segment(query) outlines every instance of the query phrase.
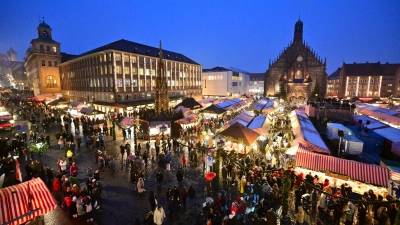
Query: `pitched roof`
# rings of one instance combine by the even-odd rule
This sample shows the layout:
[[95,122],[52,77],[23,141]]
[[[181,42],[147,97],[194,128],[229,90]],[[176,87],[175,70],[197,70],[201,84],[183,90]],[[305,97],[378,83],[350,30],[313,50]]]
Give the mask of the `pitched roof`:
[[35,38],[37,39],[32,39],[33,42],[34,40],[37,41],[49,42],[54,43],[58,43],[58,42],[50,38]]
[[382,64],[379,62],[375,63],[359,63],[347,64],[343,64],[343,69],[344,67],[347,76],[380,76],[378,75],[387,76],[394,76],[397,70],[400,66],[400,64],[393,64],[385,63],[387,64]]
[[250,79],[250,81],[257,80],[263,80],[265,79],[265,75],[267,74],[263,73],[251,73],[249,77]]
[[[114,50],[132,53],[142,55],[154,57],[159,57],[159,48],[149,46],[130,41],[122,39],[111,43],[97,48],[84,53],[78,56],[79,57],[107,50]],[[169,60],[189,63],[199,65],[201,65],[196,62],[182,54],[162,49],[163,59]]]
[[79,56],[77,55],[70,54],[62,52],[61,53],[61,63],[63,63],[67,61],[71,60]]
[[202,72],[221,72],[232,71],[232,70],[224,68],[225,67],[220,67],[219,66],[209,69],[203,69]]
[[339,79],[341,68],[338,68],[337,70],[330,75],[328,76],[328,80],[330,80]]

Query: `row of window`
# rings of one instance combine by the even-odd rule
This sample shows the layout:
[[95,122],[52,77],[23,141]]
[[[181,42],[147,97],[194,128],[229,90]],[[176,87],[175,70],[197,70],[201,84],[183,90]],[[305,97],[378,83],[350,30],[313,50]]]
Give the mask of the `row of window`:
[[[54,61],[47,61],[47,66],[51,67],[52,66],[54,65],[56,68],[58,66],[58,62],[56,61],[55,60],[53,65],[52,62]],[[42,66],[46,66],[46,61],[45,60],[41,60],[41,64]]]
[[[46,46],[46,51],[49,52],[52,50],[52,52],[57,52],[57,48],[55,47],[50,48],[52,47],[47,45]],[[40,46],[39,44],[40,51],[43,52],[45,51],[44,47],[45,46],[41,44]]]
[[[72,91],[64,90],[62,95],[65,95],[73,97],[78,97],[90,100],[97,101],[113,101],[114,99],[114,94],[102,93],[92,93],[76,91]],[[116,98],[120,101],[125,101],[143,99],[150,99],[154,98],[154,93],[141,93],[137,94],[118,94]],[[189,91],[181,91],[177,92],[168,92],[170,97],[171,96],[180,96],[187,95]],[[191,90],[190,93],[196,94],[200,94],[202,90]]]
[[[380,78],[371,78],[370,81],[370,83],[374,83],[374,79],[376,83],[379,83]],[[359,79],[359,83],[363,83],[363,81],[366,83],[368,83],[368,79]],[[349,79],[349,83],[357,83],[357,79]]]
[[[366,89],[369,87],[366,85],[359,85],[358,88],[361,89]],[[349,84],[348,89],[357,89],[357,86],[355,85],[351,86],[353,85],[350,85]],[[374,89],[374,86],[370,85],[372,86],[369,86],[370,89]],[[379,86],[377,85],[376,84],[375,89],[379,89]]]
[[[171,87],[177,86],[179,87],[184,85],[187,86],[197,86],[199,85],[199,81],[194,81],[196,82],[191,81],[187,81],[183,82],[182,80],[176,80],[178,81],[172,80],[167,80],[167,85],[168,87],[173,86]],[[131,79],[127,78],[125,80],[125,87],[127,88],[132,87],[130,86],[137,87],[138,85],[138,80],[133,78],[131,83]],[[146,86],[150,86],[150,82],[152,87],[156,86],[156,80],[147,80],[141,79],[139,80],[139,84],[141,87],[145,86],[145,82],[146,84]],[[124,81],[123,83],[123,79],[119,78],[118,78],[116,84],[117,82],[117,87],[123,87]]]

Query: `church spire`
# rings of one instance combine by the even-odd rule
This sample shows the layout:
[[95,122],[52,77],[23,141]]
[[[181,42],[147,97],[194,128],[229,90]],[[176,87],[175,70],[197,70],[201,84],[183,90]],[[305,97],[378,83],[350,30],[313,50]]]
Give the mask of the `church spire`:
[[301,43],[303,42],[303,23],[300,19],[300,15],[299,18],[299,20],[295,23],[294,38],[294,43],[298,42]]

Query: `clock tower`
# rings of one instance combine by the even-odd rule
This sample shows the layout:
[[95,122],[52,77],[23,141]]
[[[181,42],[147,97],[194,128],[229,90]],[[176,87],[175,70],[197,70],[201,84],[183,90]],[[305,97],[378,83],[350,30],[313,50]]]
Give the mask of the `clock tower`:
[[27,75],[27,85],[34,94],[35,96],[43,94],[52,94],[61,93],[59,68],[58,66],[61,62],[60,45],[61,44],[52,39],[52,29],[46,22],[45,24],[44,17],[37,27],[38,37],[31,40],[30,47],[27,49],[24,65]]

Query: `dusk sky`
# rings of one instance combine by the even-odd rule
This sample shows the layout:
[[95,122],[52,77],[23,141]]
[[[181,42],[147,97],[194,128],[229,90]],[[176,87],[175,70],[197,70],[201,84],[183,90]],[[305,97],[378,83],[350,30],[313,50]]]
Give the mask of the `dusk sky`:
[[39,23],[39,16],[45,18],[45,22],[53,28],[53,39],[61,43],[61,51],[72,54],[79,54],[118,40],[124,39],[156,47],[161,39],[164,49],[184,54],[206,68],[218,66],[238,68],[250,72],[265,72],[268,68],[268,61],[275,58],[293,39],[294,25],[300,16],[304,24],[304,38],[320,57],[327,57],[327,71],[328,75],[344,63],[363,62],[400,63],[400,0],[378,1],[374,0],[352,1],[320,1],[309,0],[297,1],[284,0],[280,1],[261,0],[257,1],[193,1],[189,0],[181,1],[166,0],[164,1],[106,0],[89,1],[81,0],[59,1],[39,1],[14,0],[1,2],[0,27],[0,53],[5,53],[11,46],[18,52],[19,61],[23,59],[32,39],[37,37],[36,29]]

